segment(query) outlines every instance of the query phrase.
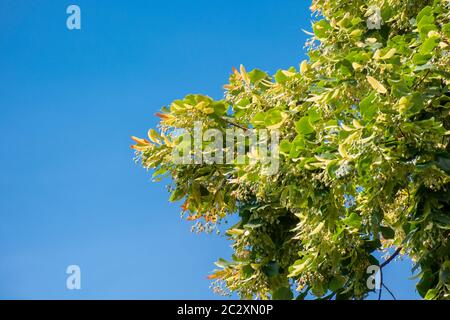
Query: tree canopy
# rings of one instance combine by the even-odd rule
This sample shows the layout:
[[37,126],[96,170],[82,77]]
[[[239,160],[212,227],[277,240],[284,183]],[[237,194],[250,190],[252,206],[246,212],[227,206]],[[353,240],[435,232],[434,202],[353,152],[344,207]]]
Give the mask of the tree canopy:
[[[229,215],[238,214],[239,222],[225,231],[233,243],[234,256],[217,261],[218,269],[210,276],[219,290],[237,292],[241,298],[303,299],[307,294],[324,299],[362,299],[375,288],[368,286],[368,267],[387,265],[375,252],[390,249],[410,257],[418,274],[417,292],[426,299],[450,299],[450,0],[313,0],[311,8],[314,18],[308,49],[308,59],[287,70],[280,70],[272,76],[258,69],[248,71],[242,66],[231,74],[223,100],[217,101],[203,95],[189,95],[165,107],[157,114],[161,120],[158,130],[149,130],[149,140],[134,137],[136,154],[143,167],[154,170],[154,178],[171,177],[170,201],[182,201],[182,210],[187,219],[196,221],[197,230],[212,230]],[[280,133],[277,174],[262,175],[263,164],[249,161],[226,163],[176,163],[173,158],[174,150],[186,140],[180,138],[180,129],[193,133],[194,123],[200,123],[204,130],[211,128],[224,132],[232,127],[244,130],[263,128]],[[201,150],[204,154],[209,143],[205,141]]]

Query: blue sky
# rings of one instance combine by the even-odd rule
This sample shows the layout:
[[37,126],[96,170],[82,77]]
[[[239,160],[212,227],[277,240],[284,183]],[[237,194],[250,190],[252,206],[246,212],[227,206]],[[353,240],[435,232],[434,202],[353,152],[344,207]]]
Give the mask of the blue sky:
[[[0,166],[0,298],[40,299],[121,298],[127,299],[176,298],[197,299],[220,298],[212,293],[206,277],[214,267],[213,262],[220,257],[229,257],[231,250],[225,238],[212,235],[195,235],[190,232],[190,223],[180,220],[179,207],[169,203],[164,185],[151,183],[149,175],[133,162],[130,135],[142,135],[158,121],[153,115],[163,106],[190,93],[204,93],[216,98],[222,98],[222,85],[226,83],[232,67],[242,63],[249,69],[257,67],[271,73],[298,63],[305,58],[303,46],[307,36],[300,29],[310,29],[308,1],[289,0],[173,1],[50,1],[1,0],[0,5]],[[414,282],[406,280],[411,275],[409,262],[390,264],[385,273],[385,281],[399,298],[415,298]],[[80,265],[82,271],[81,290],[66,290],[66,267],[72,264]],[[69,31],[66,27],[66,9],[72,3],[81,7],[82,29]]]

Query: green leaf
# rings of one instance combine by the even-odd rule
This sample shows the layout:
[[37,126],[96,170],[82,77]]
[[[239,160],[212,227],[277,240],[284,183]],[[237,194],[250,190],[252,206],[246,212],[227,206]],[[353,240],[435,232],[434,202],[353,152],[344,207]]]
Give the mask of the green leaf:
[[296,300],[304,300],[307,295],[309,291],[310,290],[306,290],[302,292],[296,297]]
[[450,215],[446,214],[436,214],[436,213],[432,215],[433,220],[441,224],[442,224],[443,227],[450,229]]
[[315,123],[319,121],[322,117],[321,116],[317,110],[312,108],[308,112],[308,116],[311,123]]
[[275,109],[269,110],[266,114],[264,121],[265,126],[268,127],[272,127],[278,124],[281,124],[282,120],[283,120],[282,115],[280,111]]
[[443,34],[444,33],[447,38],[450,38],[450,23],[448,23],[446,24],[442,27]]
[[409,94],[410,93],[410,89],[407,85],[404,80],[394,81],[390,80],[392,81],[387,81],[390,83],[391,87],[391,92],[396,98],[400,98]]
[[447,261],[442,264],[439,274],[439,277],[440,281],[444,284],[450,284],[450,261]]
[[334,292],[335,292],[342,288],[346,282],[346,278],[343,276],[337,275],[339,276],[335,276],[330,282],[329,285],[329,289]]
[[418,66],[414,69],[414,72],[421,72],[419,71],[429,70],[433,68],[433,65],[429,63],[426,63],[426,64]]
[[348,217],[343,220],[345,224],[349,226],[354,228],[358,228],[361,226],[362,220],[361,218],[357,213],[353,212]]
[[261,127],[265,125],[265,121],[266,115],[264,112],[259,112],[252,118],[250,122],[253,126],[257,127]]
[[429,32],[433,30],[437,30],[435,23],[435,19],[432,12],[431,12],[426,6],[419,14],[416,21],[417,21],[417,25],[420,35],[421,39],[424,40],[426,39]]
[[422,21],[418,26],[418,31],[419,29],[421,39],[423,40],[427,39],[428,33],[431,31],[436,31],[437,29],[435,24],[433,23],[427,23],[427,19],[423,18],[425,19],[422,19],[423,23]]
[[394,239],[395,235],[395,231],[392,228],[388,227],[381,226],[380,228],[382,235],[384,239]]
[[279,287],[272,295],[272,299],[275,300],[292,300],[293,298],[293,294],[291,290],[289,288],[285,287]]
[[273,262],[270,262],[262,268],[262,270],[266,276],[270,277],[274,277],[278,275],[279,273],[279,266],[277,262],[271,261]]
[[436,162],[437,166],[448,173],[450,173],[450,159],[445,157],[439,156]]
[[167,174],[167,169],[165,167],[161,167],[152,174],[152,178],[155,178],[159,176],[163,176],[166,172]]
[[430,54],[426,54],[426,55],[418,53],[413,56],[412,61],[417,65],[421,65],[425,64],[431,59],[432,55]]
[[376,113],[378,109],[377,105],[375,104],[376,94],[375,92],[371,92],[367,97],[362,100],[361,101],[359,105],[361,114],[365,120],[366,120],[370,121]]
[[322,39],[326,38],[329,30],[331,30],[331,27],[329,23],[324,19],[313,24],[313,31],[317,38]]
[[171,194],[170,200],[171,202],[175,202],[181,200],[185,196],[185,192],[182,190],[178,188]]
[[419,23],[421,22],[422,18],[426,16],[431,17],[432,17],[433,12],[433,8],[430,6],[425,6],[418,14],[416,18],[416,22]]
[[278,70],[275,75],[275,79],[277,83],[283,84],[287,82],[290,78],[291,77],[287,75],[294,72],[290,71],[282,70]]
[[410,104],[407,110],[407,114],[412,115],[417,113],[422,110],[424,106],[423,99],[422,95],[418,92],[415,92],[410,98],[409,100]]
[[255,270],[248,264],[242,267],[241,271],[244,278],[244,279],[248,279],[249,278],[253,275]]
[[297,136],[292,143],[291,146],[290,155],[289,153],[290,158],[294,159],[298,157],[304,149],[305,147],[305,143],[301,136]]
[[224,102],[215,102],[212,104],[213,110],[214,108],[214,113],[218,116],[222,116],[226,113],[227,107]]
[[425,297],[428,291],[431,287],[433,283],[434,279],[433,273],[429,270],[424,270],[423,272],[420,280],[416,286],[418,293],[423,297]]
[[313,294],[318,297],[322,297],[326,292],[326,288],[324,288],[323,283],[318,281],[317,282],[313,282],[312,285],[311,289]]
[[436,37],[433,37],[429,38],[425,41],[424,41],[420,47],[419,52],[420,54],[425,55],[429,54],[433,51],[437,44]]
[[255,69],[248,73],[248,76],[251,82],[253,83],[257,83],[262,80],[268,78],[268,74],[264,72],[259,69]]
[[431,300],[435,299],[439,292],[439,290],[437,289],[429,289],[426,294],[424,299],[427,300]]
[[335,171],[339,169],[340,165],[338,161],[339,160],[333,160],[329,162],[326,168],[328,174],[330,178],[336,178]]
[[295,128],[298,134],[307,135],[313,133],[314,131],[314,127],[311,125],[310,120],[308,116],[304,116],[306,117],[303,117],[295,123]]
[[284,153],[289,153],[291,149],[292,145],[289,141],[286,140],[282,140],[280,143],[280,151]]

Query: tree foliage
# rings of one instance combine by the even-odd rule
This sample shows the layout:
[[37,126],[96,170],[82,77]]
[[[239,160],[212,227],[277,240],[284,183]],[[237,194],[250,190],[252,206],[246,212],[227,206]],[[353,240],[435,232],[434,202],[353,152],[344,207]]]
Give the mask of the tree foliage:
[[[396,247],[414,261],[418,276],[417,291],[429,300],[450,298],[450,0],[314,0],[311,7],[315,18],[308,47],[308,61],[301,62],[298,69],[279,70],[273,77],[258,69],[247,72],[244,67],[231,73],[224,100],[216,101],[204,95],[190,95],[161,110],[159,131],[149,130],[149,140],[136,138],[134,148],[144,168],[155,169],[154,177],[171,176],[171,201],[183,201],[182,209],[188,219],[199,221],[198,228],[212,228],[229,214],[237,213],[240,221],[226,231],[233,243],[234,255],[228,260],[219,259],[218,268],[210,277],[245,298],[303,299],[307,293],[323,299],[360,299],[368,296],[368,266],[383,264],[375,256],[376,251]],[[191,130],[195,121],[202,121],[204,128],[226,129],[232,127],[278,129],[281,136],[278,175],[262,175],[260,164],[174,164],[171,151],[181,142],[177,129]]]

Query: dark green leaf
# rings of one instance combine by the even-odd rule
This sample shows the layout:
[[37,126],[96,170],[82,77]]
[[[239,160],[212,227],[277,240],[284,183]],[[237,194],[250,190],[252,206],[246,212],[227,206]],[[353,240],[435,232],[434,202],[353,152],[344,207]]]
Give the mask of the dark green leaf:
[[384,239],[394,239],[395,235],[395,231],[392,228],[388,227],[382,227],[384,226],[380,227],[380,230]]
[[289,288],[285,287],[279,287],[272,295],[272,299],[277,300],[291,300],[293,299],[293,295],[291,290]]

